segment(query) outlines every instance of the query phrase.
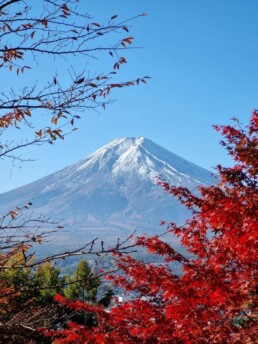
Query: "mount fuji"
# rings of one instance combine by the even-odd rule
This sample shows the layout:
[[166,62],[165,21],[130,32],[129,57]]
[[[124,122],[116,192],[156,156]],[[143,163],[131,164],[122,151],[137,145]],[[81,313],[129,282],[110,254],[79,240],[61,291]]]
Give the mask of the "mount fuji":
[[32,183],[5,193],[0,194],[0,206],[1,211],[9,210],[32,201],[32,209],[34,213],[42,213],[63,224],[66,232],[75,240],[86,236],[91,237],[100,232],[104,237],[130,232],[136,228],[142,231],[153,233],[158,229],[160,220],[181,222],[186,218],[187,212],[175,199],[167,194],[162,188],[157,185],[157,176],[176,186],[185,186],[194,191],[201,185],[208,185],[214,182],[214,178],[209,171],[193,164],[161,147],[150,140],[142,137],[136,138],[123,138],[114,140],[82,160],[57,172]]

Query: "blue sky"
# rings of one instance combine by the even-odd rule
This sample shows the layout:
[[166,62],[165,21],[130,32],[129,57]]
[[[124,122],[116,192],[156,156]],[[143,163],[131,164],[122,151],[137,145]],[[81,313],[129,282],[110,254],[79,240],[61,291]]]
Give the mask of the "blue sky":
[[[89,112],[84,114],[82,119],[78,125],[80,129],[67,138],[53,146],[47,145],[29,150],[24,155],[37,160],[13,166],[7,161],[1,161],[2,178],[3,182],[0,188],[0,193],[41,178],[85,157],[92,152],[115,138],[133,136],[144,136],[173,152],[209,170],[218,163],[229,165],[230,161],[225,152],[219,145],[220,136],[211,129],[212,124],[227,124],[233,116],[237,116],[246,125],[252,110],[258,106],[258,23],[257,18],[258,4],[256,0],[216,0],[211,1],[199,0],[133,0],[129,1],[107,0],[81,0],[81,8],[94,16],[94,20],[100,22],[117,13],[122,20],[144,12],[149,15],[134,20],[129,33],[135,37],[135,45],[143,48],[124,52],[128,62],[121,72],[121,79],[133,79],[139,76],[148,75],[152,78],[147,85],[119,90],[112,96],[117,100],[101,113]],[[88,63],[87,68],[104,68],[111,63],[109,56],[98,63],[81,59],[81,65]],[[45,66],[39,70],[38,80],[44,75],[49,67]]]

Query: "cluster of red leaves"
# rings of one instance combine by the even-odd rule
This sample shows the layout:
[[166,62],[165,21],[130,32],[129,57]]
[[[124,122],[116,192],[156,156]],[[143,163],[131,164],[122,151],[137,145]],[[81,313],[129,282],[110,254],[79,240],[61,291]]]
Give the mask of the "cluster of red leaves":
[[[137,291],[140,297],[112,309],[109,313],[98,307],[93,307],[80,302],[72,302],[59,297],[58,302],[73,309],[96,313],[98,325],[92,328],[72,324],[65,330],[49,333],[56,339],[56,343],[133,343],[166,343],[189,344],[216,343],[245,344],[258,342],[258,299],[258,190],[257,186],[258,158],[258,111],[254,111],[247,130],[242,130],[237,121],[236,126],[225,126],[215,127],[226,140],[222,142],[235,160],[235,166],[231,168],[218,167],[218,181],[212,186],[200,188],[198,197],[185,188],[177,188],[160,181],[161,185],[172,195],[178,198],[180,202],[193,211],[192,217],[181,227],[170,223],[167,230],[177,236],[188,254],[182,255],[158,237],[142,237],[138,239],[138,245],[147,248],[149,252],[163,256],[166,262],[160,265],[146,264],[131,257],[119,257],[118,264],[125,274],[112,276],[113,281],[129,291]],[[173,270],[174,262],[181,265],[182,275],[176,276]]]

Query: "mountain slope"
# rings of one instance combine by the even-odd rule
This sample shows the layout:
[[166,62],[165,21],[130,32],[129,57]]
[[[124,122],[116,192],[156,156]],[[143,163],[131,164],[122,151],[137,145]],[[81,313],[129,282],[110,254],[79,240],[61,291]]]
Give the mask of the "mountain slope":
[[189,162],[159,146],[150,140],[141,137],[139,138],[124,138],[115,140],[106,145],[84,159],[57,172],[30,184],[0,195],[0,205],[2,210],[8,210],[15,206],[25,204],[30,200],[33,204],[33,211],[37,213],[44,213],[57,220],[62,220],[68,231],[75,228],[79,234],[80,228],[86,227],[89,229],[80,229],[84,232],[95,226],[101,226],[98,228],[117,228],[131,230],[135,228],[152,231],[157,229],[160,220],[175,221],[181,222],[186,216],[185,210],[171,197],[166,194],[157,184],[157,176],[161,176],[165,180],[176,186],[186,186],[194,191],[199,185],[208,185],[214,180],[210,172]]

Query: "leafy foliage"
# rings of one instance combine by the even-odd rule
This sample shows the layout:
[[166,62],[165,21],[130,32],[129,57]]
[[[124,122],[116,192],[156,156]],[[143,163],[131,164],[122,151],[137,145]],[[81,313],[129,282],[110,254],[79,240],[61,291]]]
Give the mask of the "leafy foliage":
[[88,264],[86,260],[81,260],[78,264],[77,268],[74,272],[72,277],[68,276],[66,277],[66,281],[68,284],[64,291],[64,295],[69,299],[85,301],[96,301],[98,288],[100,285],[100,279],[97,277],[94,278],[92,270]]
[[49,262],[38,266],[34,274],[33,279],[34,284],[35,288],[36,300],[39,302],[44,304],[52,302],[54,296],[57,292],[62,293],[62,288],[64,283],[64,279],[60,275],[60,269],[56,267]]
[[[258,343],[257,329],[258,319],[258,275],[258,190],[257,186],[258,158],[258,111],[254,111],[247,131],[242,129],[237,120],[235,126],[214,126],[224,137],[222,143],[236,162],[232,168],[217,167],[218,179],[216,184],[206,187],[199,187],[200,196],[193,195],[187,188],[174,187],[163,181],[158,182],[168,193],[175,197],[192,212],[192,216],[181,226],[171,223],[167,225],[167,232],[177,236],[187,252],[186,256],[180,253],[158,236],[138,238],[138,246],[145,247],[150,254],[154,253],[164,257],[165,263],[160,265],[143,263],[129,256],[124,257],[118,254],[117,265],[125,273],[108,277],[127,291],[138,292],[138,297],[112,309],[110,313],[99,307],[93,307],[87,303],[70,301],[60,296],[55,297],[61,305],[86,312],[95,312],[97,316],[97,326],[89,327],[71,323],[68,328],[47,333],[57,339],[54,343],[146,343],[176,343],[180,344],[229,343]],[[181,265],[181,274],[176,274],[173,269],[174,262]]]

